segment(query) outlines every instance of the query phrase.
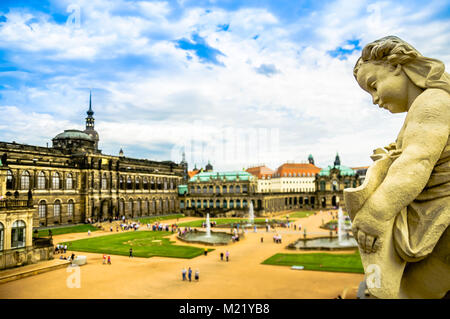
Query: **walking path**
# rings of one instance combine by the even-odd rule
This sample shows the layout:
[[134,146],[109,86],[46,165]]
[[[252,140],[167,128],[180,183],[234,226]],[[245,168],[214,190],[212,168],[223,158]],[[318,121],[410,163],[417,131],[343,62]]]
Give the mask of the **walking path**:
[[[277,253],[298,253],[302,252],[284,249],[288,244],[303,236],[303,228],[314,233],[328,235],[329,231],[319,229],[323,217],[326,222],[332,218],[328,213],[323,212],[298,220],[294,223],[303,225],[301,231],[279,227],[273,232],[268,233],[264,231],[256,233],[249,229],[244,240],[228,246],[216,246],[213,252],[191,259],[165,258],[161,257],[143,258],[132,258],[121,256],[112,256],[112,265],[102,265],[102,254],[84,253],[74,253],[87,256],[88,263],[80,268],[80,288],[67,288],[67,278],[73,273],[64,268],[18,280],[0,284],[0,298],[161,298],[166,299],[181,298],[185,299],[200,298],[224,299],[235,298],[249,299],[254,298],[284,299],[311,298],[334,298],[346,289],[348,297],[355,297],[358,284],[363,280],[363,274],[357,274],[292,270],[288,267],[267,265],[262,265],[261,262]],[[197,268],[200,272],[200,282],[182,282],[181,269],[191,267],[194,273]],[[54,236],[55,243],[88,237],[86,233]],[[274,244],[272,238],[277,230],[282,234],[283,244]],[[227,249],[230,254],[230,262],[220,261],[220,252],[224,253]],[[112,234],[108,231],[91,232],[91,237]],[[172,239],[177,241],[176,245],[187,245],[172,235]],[[170,225],[177,220],[168,220],[162,222]],[[262,235],[265,242],[259,242]]]

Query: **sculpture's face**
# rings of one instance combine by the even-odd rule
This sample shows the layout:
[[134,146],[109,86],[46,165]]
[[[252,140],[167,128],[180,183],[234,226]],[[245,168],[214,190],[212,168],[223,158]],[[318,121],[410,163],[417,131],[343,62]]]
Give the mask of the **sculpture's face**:
[[404,72],[400,68],[394,69],[386,65],[374,64],[369,62],[361,65],[361,66],[357,74],[357,80],[362,89],[372,95],[373,103],[388,110],[392,113],[399,113],[408,111],[409,106],[408,99],[408,86],[411,84],[409,79]]

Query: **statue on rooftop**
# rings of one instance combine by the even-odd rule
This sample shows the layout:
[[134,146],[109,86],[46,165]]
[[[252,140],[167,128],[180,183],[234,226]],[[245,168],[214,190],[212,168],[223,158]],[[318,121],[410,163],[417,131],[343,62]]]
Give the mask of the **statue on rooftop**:
[[407,113],[406,118],[395,142],[383,148],[377,148],[371,158],[375,161],[368,170],[364,183],[360,187],[343,190],[347,209],[353,223],[353,234],[358,243],[366,277],[366,283],[372,296],[379,298],[444,298],[450,290],[450,178],[450,77],[441,61],[425,57],[409,44],[395,36],[388,36],[366,45],[354,68],[354,75],[360,87],[371,95],[374,103],[392,113]]

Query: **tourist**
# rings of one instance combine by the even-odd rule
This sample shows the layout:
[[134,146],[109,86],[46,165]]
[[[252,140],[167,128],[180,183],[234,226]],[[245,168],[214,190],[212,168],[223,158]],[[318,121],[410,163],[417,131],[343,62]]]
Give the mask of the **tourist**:
[[199,271],[200,270],[196,269],[195,274],[195,281],[199,281]]
[[105,254],[103,256],[103,264],[106,264],[106,260],[107,258]]
[[223,260],[224,255],[222,251],[220,254],[221,261],[223,261]]
[[90,236],[91,232],[92,231],[88,230],[88,236]]
[[192,270],[189,266],[188,273],[188,278],[191,283],[192,274]]
[[186,271],[187,273],[186,268],[183,268],[182,271],[182,280],[185,281],[186,279]]
[[110,232],[113,232],[113,226],[110,226]]
[[226,260],[228,263],[229,259],[229,253],[230,252],[226,251]]
[[261,243],[263,243],[264,238],[262,236],[261,239]]
[[133,252],[132,248],[130,248],[129,253],[129,257],[133,257]]
[[75,255],[73,252],[70,258],[71,262],[72,261],[75,259]]
[[111,264],[111,257],[112,256],[108,255],[108,260],[107,262],[110,266]]
[[204,255],[207,256],[208,250],[206,247],[204,250]]

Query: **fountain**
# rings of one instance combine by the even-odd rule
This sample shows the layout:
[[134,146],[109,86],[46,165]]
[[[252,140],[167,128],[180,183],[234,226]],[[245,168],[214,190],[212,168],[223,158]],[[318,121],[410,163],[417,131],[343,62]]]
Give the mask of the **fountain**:
[[253,203],[254,202],[250,201],[249,210],[249,224],[253,225],[254,223],[254,210]]
[[293,243],[287,247],[293,249],[312,250],[330,250],[349,249],[353,249],[357,247],[357,243],[355,239],[347,234],[348,235],[344,237],[346,230],[350,229],[345,225],[345,217],[343,213],[342,208],[339,208],[338,213],[338,226],[337,230],[338,234],[338,237],[331,237],[331,230],[329,237],[323,237],[308,239],[306,237],[306,229],[304,239],[300,239]]
[[343,212],[341,207],[339,207],[338,214],[338,243],[340,244],[342,243],[344,220]]
[[220,232],[211,232],[211,225],[209,215],[207,212],[206,221],[206,232],[197,231],[197,230],[184,233],[178,236],[178,240],[179,239],[186,242],[195,243],[199,243],[209,245],[225,245],[229,243],[232,239],[232,235],[228,233]]
[[209,217],[209,213],[207,213],[206,222],[206,233],[205,237],[208,238],[212,237],[211,236],[211,226]]

